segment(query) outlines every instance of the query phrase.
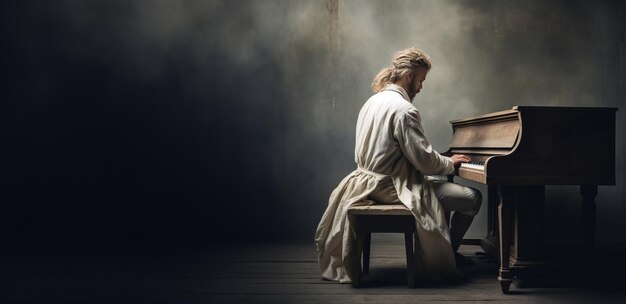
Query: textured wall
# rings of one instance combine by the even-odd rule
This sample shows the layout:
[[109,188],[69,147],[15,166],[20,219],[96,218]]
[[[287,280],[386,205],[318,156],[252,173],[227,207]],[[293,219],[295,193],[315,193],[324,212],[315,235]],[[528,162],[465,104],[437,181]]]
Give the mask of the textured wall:
[[[615,1],[344,1],[163,1],[24,1],[2,4],[2,85],[5,143],[2,153],[3,196],[2,235],[20,245],[88,243],[98,245],[148,244],[177,241],[235,240],[311,240],[332,188],[353,168],[354,127],[360,106],[371,95],[370,80],[401,49],[417,45],[432,56],[434,67],[414,103],[421,111],[427,133],[437,150],[446,150],[451,136],[449,120],[506,109],[516,105],[625,106],[625,6]],[[626,216],[624,152],[624,107],[618,113],[617,152],[617,187],[600,187],[598,198],[598,235],[601,242],[624,243],[622,218]],[[576,240],[569,228],[580,223],[577,187],[555,187],[548,189],[548,214],[562,219],[547,225],[555,237]],[[474,237],[484,234],[484,215],[469,233]],[[593,158],[593,142],[580,144]]]

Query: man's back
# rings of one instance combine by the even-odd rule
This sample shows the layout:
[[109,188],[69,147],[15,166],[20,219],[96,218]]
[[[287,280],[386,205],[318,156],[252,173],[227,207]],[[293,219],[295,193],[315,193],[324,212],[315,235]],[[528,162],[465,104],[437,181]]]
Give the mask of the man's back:
[[390,174],[396,161],[403,156],[397,141],[394,137],[394,130],[398,116],[403,114],[407,111],[415,109],[413,105],[402,97],[401,93],[391,90],[386,90],[378,93],[373,96],[366,102],[361,110],[357,121],[355,155],[355,160],[358,165],[367,170],[384,174]]

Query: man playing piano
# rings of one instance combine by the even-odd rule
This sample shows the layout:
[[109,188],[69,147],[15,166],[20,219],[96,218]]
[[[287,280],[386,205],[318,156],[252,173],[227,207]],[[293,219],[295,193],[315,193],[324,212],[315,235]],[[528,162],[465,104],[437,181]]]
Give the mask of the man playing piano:
[[[420,113],[412,101],[420,91],[431,67],[431,59],[416,47],[398,51],[391,65],[381,70],[375,78],[371,88],[376,92],[363,106],[357,119],[355,157],[357,169],[342,180],[330,197],[328,206],[318,226],[315,239],[322,276],[327,279],[346,283],[350,281],[350,273],[345,269],[351,237],[347,223],[347,209],[354,204],[365,204],[369,200],[381,204],[404,204],[413,214],[416,220],[418,238],[420,242],[417,265],[423,266],[418,278],[434,281],[459,277],[456,266],[471,261],[457,253],[462,239],[481,205],[481,193],[474,189],[434,178],[430,176],[452,174],[456,166],[471,160],[464,155],[443,156],[434,150],[427,139],[421,124]],[[450,229],[444,216],[448,211],[454,212],[450,221]]]

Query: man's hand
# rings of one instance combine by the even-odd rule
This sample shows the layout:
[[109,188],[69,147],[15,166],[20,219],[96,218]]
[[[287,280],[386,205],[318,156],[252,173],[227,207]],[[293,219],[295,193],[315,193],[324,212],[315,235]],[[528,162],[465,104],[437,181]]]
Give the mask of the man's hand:
[[462,163],[466,163],[471,161],[471,159],[465,155],[461,154],[454,154],[451,158],[454,163],[454,166],[457,167]]

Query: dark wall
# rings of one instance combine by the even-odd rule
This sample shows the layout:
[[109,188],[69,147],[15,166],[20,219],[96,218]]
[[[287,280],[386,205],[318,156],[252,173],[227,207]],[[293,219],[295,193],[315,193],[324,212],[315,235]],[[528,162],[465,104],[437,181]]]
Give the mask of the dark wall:
[[[203,244],[219,241],[311,240],[330,193],[339,180],[353,169],[354,127],[358,110],[369,94],[370,79],[399,50],[417,44],[433,57],[434,68],[415,102],[422,113],[427,132],[437,150],[445,150],[451,136],[449,120],[525,105],[625,106],[624,64],[625,6],[619,2],[553,1],[371,1],[162,1],[15,1],[2,4],[0,21],[2,25],[2,126],[4,142],[1,153],[3,197],[1,221],[3,239],[18,246],[115,246],[169,244],[176,242]],[[624,242],[622,218],[626,215],[624,192],[623,134],[624,124],[622,109],[618,112],[617,165],[617,187],[600,187],[598,218],[600,239],[605,242]],[[560,187],[547,192],[556,202],[553,211],[570,205],[578,190]],[[577,220],[575,208],[566,212],[565,221]],[[589,149],[592,158],[593,143],[582,143],[580,148]],[[477,224],[472,233],[479,234],[485,229]]]

